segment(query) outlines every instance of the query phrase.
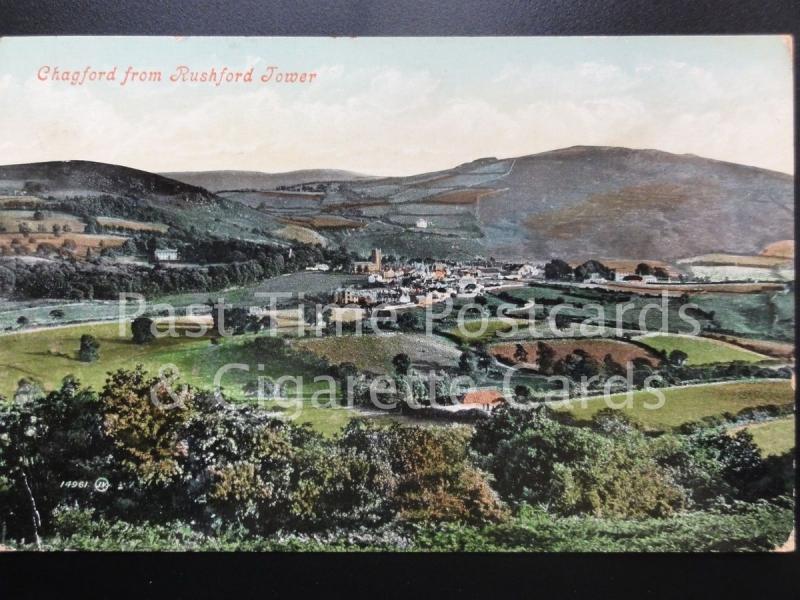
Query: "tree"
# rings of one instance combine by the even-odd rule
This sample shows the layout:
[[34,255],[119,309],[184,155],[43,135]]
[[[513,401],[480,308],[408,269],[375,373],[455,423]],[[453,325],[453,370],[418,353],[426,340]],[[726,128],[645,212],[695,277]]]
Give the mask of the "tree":
[[589,279],[594,273],[607,280],[613,280],[614,278],[615,272],[598,261],[594,260],[589,260],[575,268],[574,275],[575,279],[581,281]]
[[93,335],[85,334],[80,337],[80,346],[78,354],[78,359],[83,362],[95,362],[99,357],[99,352],[100,344]]
[[553,259],[545,265],[544,272],[545,278],[551,280],[563,280],[572,279],[573,271],[569,264],[560,259]]
[[241,335],[248,332],[257,332],[261,327],[259,318],[255,315],[252,315],[245,307],[221,307],[210,302],[212,309],[213,329],[220,335],[230,334],[237,335]]
[[407,521],[461,521],[475,523],[504,520],[506,514],[500,502],[483,475],[468,463],[467,447],[469,434],[461,429],[404,427],[394,424],[380,433],[373,427],[374,434],[380,435],[389,449],[388,455],[394,480],[394,489],[390,499],[391,506],[399,519]]
[[28,402],[40,397],[44,396],[44,392],[40,382],[29,378],[23,378],[18,381],[17,388],[14,395],[14,401],[20,403]]
[[5,403],[0,408],[0,521],[8,523],[10,538],[38,540],[42,533],[48,533],[54,509],[60,505],[103,507],[103,497],[92,496],[92,488],[70,487],[62,486],[64,481],[94,481],[100,473],[113,479],[114,467],[108,459],[109,449],[104,442],[100,426],[101,420],[97,404],[97,395],[89,389],[80,389],[79,383],[69,376],[63,380],[61,388],[48,394],[37,394],[23,402]]
[[547,506],[549,511],[563,515],[586,513],[599,517],[616,518],[637,518],[647,516],[666,516],[683,507],[684,498],[682,490],[656,461],[654,447],[643,434],[635,430],[623,430],[613,436],[600,434],[587,428],[563,424],[554,419],[548,408],[522,409],[500,406],[490,418],[477,422],[472,444],[483,465],[495,478],[498,490],[503,498],[510,501]]
[[676,349],[670,352],[668,357],[668,361],[671,365],[678,366],[683,366],[688,358],[688,354],[682,350]]
[[146,242],[146,249],[148,254],[151,258],[155,258],[155,252],[158,247],[158,243],[155,236],[150,236]]
[[517,385],[514,389],[514,397],[515,401],[522,403],[529,402],[531,395],[530,388],[525,385]]
[[521,343],[517,343],[515,348],[514,357],[515,362],[528,362],[528,353],[524,346]]
[[555,350],[549,345],[541,341],[537,342],[537,349],[536,354],[538,369],[539,372],[546,375],[552,373],[555,355]]
[[473,352],[469,350],[464,350],[461,354],[459,358],[459,372],[465,375],[470,375],[475,372],[476,366],[476,358]]
[[10,295],[15,288],[16,282],[16,275],[14,270],[1,266],[0,267],[0,295]]
[[475,354],[477,361],[477,368],[487,372],[493,363],[493,357],[490,355],[486,346],[483,342],[478,342],[475,346]]
[[18,317],[17,321],[16,321],[19,326],[24,327],[29,324],[29,320],[25,315]]
[[565,314],[557,313],[556,312],[554,322],[555,320],[555,328],[560,331],[564,330],[569,328],[571,324],[571,320],[569,316]]
[[344,395],[348,389],[348,384],[356,379],[359,374],[358,368],[351,362],[345,362],[338,365],[334,365],[331,369],[331,374],[339,383],[342,390],[342,395]]
[[182,464],[188,449],[183,441],[186,435],[183,428],[189,418],[195,394],[187,388],[172,389],[169,379],[149,378],[139,364],[134,371],[120,370],[109,375],[100,397],[104,433],[108,435],[115,449],[115,457],[119,464],[144,487],[160,487],[174,481],[182,471]]
[[652,268],[649,264],[645,263],[641,263],[637,265],[637,266],[635,271],[636,275],[643,276],[648,276],[653,274]]
[[411,366],[411,362],[410,358],[407,354],[403,353],[399,353],[393,357],[392,361],[395,371],[399,375],[407,375]]
[[134,343],[139,344],[147,344],[155,339],[153,332],[153,320],[147,317],[139,317],[134,319],[131,325],[132,335]]
[[604,356],[603,363],[603,369],[607,377],[618,376],[624,376],[626,372],[624,367],[616,361],[610,353],[608,353]]
[[62,229],[60,224],[54,223],[51,228],[54,236],[59,237],[61,234]]
[[[781,493],[780,485],[775,489],[775,474],[768,473],[768,462],[761,458],[760,450],[753,440],[751,433],[745,429],[732,435],[722,428],[704,428],[690,435],[668,437],[659,447],[658,459],[671,473],[675,480],[685,488],[689,497],[697,506],[704,507],[717,502],[720,497],[729,501],[737,499],[751,501],[759,497],[767,497],[771,494]],[[789,472],[789,480],[794,481],[794,473]]]
[[397,319],[397,325],[400,330],[405,331],[412,331],[416,329],[417,323],[416,319],[412,313],[406,311],[398,314]]
[[63,310],[59,309],[54,309],[49,312],[49,316],[54,319],[59,319],[64,318],[65,314]]
[[653,271],[653,275],[659,280],[665,280],[669,279],[669,274],[667,270],[662,267],[656,267]]
[[41,221],[44,220],[44,214],[40,209],[39,211],[38,209],[34,211],[33,216],[33,220],[37,221]]
[[578,348],[562,359],[556,362],[553,368],[554,373],[558,375],[563,375],[579,382],[582,378],[592,378],[600,372],[600,367],[598,361],[585,351]]

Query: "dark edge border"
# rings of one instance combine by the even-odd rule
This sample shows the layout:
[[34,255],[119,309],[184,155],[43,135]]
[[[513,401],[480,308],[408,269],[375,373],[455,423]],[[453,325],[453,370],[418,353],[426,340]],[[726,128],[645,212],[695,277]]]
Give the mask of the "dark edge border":
[[[301,595],[303,590],[331,596],[406,596],[414,588],[426,595],[534,597],[541,594],[572,598],[634,596],[647,598],[690,597],[761,597],[771,592],[798,594],[798,554],[718,555],[463,554],[155,554],[73,553],[53,554],[9,553],[0,557],[0,598],[41,597],[42,584],[58,595],[96,597],[178,598],[229,597],[235,595],[268,597],[276,592]],[[57,3],[53,0],[0,0],[0,36],[29,35],[124,35],[427,36],[580,35],[676,35],[795,34],[800,30],[800,6],[793,0],[511,0],[490,2],[482,0],[270,0],[77,0]],[[795,101],[795,145],[797,149],[799,112]],[[797,95],[798,58],[795,53],[795,99]],[[800,164],[795,151],[795,173]],[[795,198],[800,189],[795,179]],[[796,240],[800,230],[795,219]]]

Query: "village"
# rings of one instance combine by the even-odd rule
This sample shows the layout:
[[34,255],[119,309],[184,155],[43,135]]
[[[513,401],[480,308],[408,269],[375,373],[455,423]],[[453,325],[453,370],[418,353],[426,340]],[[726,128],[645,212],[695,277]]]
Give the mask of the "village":
[[[696,274],[690,269],[679,271],[671,267],[653,266],[645,262],[623,268],[614,269],[594,260],[571,266],[556,259],[548,263],[518,262],[498,263],[491,261],[459,262],[455,261],[386,261],[380,249],[374,248],[368,260],[354,261],[350,269],[352,274],[366,276],[363,283],[339,287],[332,292],[330,302],[341,306],[378,307],[388,311],[417,307],[424,307],[450,299],[461,300],[473,300],[488,292],[497,292],[505,289],[523,287],[534,282],[569,280],[572,285],[657,294],[664,291],[674,294],[684,289],[693,291],[723,285],[734,288],[756,285],[782,287],[782,283],[768,276],[756,279],[749,277],[711,279],[706,272]],[[330,265],[322,263],[306,268],[307,271],[330,272]]]

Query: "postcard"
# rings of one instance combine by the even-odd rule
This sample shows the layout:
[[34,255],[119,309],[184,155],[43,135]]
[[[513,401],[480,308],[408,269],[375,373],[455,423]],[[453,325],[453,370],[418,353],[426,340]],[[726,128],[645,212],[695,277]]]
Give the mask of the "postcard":
[[794,550],[795,360],[793,38],[777,35],[616,37],[25,37],[0,39],[0,546],[4,551],[537,552],[766,552]]

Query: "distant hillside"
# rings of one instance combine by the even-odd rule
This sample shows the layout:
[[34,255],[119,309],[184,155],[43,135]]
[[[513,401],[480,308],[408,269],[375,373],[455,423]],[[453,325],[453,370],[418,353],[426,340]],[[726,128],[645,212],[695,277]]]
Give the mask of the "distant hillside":
[[225,190],[274,190],[279,186],[287,186],[313,182],[334,181],[349,181],[367,179],[371,177],[343,170],[329,169],[309,169],[280,173],[267,173],[255,171],[242,171],[230,170],[164,173],[161,175],[192,185],[199,186],[214,192]]
[[[273,240],[312,239],[343,246],[365,257],[374,246],[389,254],[411,257],[469,258],[479,254],[509,260],[583,259],[595,257],[620,260],[673,261],[710,254],[792,256],[794,227],[793,177],[781,173],[689,155],[679,155],[653,150],[580,146],[514,158],[482,158],[450,169],[405,177],[370,178],[343,171],[313,170],[279,174],[227,171],[157,174],[107,164],[78,161],[0,166],[0,194],[24,191],[44,197],[82,199],[87,205],[97,196],[112,195],[119,199],[116,212],[93,206],[92,211],[103,216],[145,218],[185,229],[190,227],[216,235]],[[275,186],[314,183],[309,189],[275,192]],[[149,213],[136,207],[149,206]]]
[[659,151],[596,147],[577,147],[515,159],[512,173],[501,182],[508,189],[481,200],[480,219],[490,247],[499,253],[513,253],[518,246],[526,253],[540,256],[569,255],[603,251],[607,256],[671,259],[713,252],[744,254],[757,253],[769,243],[793,237],[793,180],[790,175],[687,155],[677,155]]
[[77,160],[71,161],[45,162],[0,166],[0,189],[7,193],[27,189],[40,195],[66,196],[93,195],[105,194],[117,196],[128,196],[155,199],[171,197],[189,201],[206,202],[212,201],[214,196],[205,189],[149,172],[111,164]]
[[386,251],[425,256],[443,252],[455,256],[480,253],[501,258],[534,258],[598,256],[640,260],[670,260],[710,253],[757,254],[770,243],[793,238],[793,178],[786,174],[689,155],[679,155],[653,150],[581,146],[510,159],[484,158],[443,171],[414,176],[346,182],[330,186],[321,203],[322,211],[360,218],[368,225],[346,235],[336,234],[338,241],[362,253],[371,245],[380,245]]
[[85,161],[65,161],[0,166],[0,195],[36,196],[46,202],[58,204],[58,210],[99,217],[128,218],[146,222],[157,222],[185,232],[198,231],[217,236],[268,241],[284,244],[274,233],[280,225],[270,216],[237,202],[220,197],[205,189],[157,174],[117,165]]

